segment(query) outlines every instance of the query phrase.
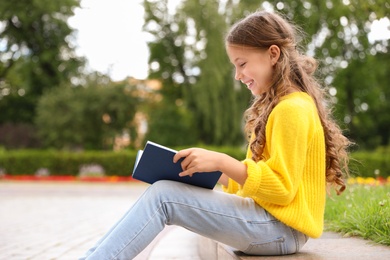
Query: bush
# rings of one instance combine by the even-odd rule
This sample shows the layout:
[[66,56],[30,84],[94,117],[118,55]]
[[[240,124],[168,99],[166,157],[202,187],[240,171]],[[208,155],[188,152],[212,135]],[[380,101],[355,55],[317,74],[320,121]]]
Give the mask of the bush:
[[[170,147],[180,145],[190,145],[195,143],[198,138],[198,134],[197,127],[193,125],[193,116],[191,111],[187,110],[182,107],[177,107],[170,104],[164,106],[163,102],[150,106],[154,111],[149,112],[148,125],[148,131],[145,137],[146,140],[156,140],[160,143]],[[187,133],[185,134],[177,134],[179,133]]]
[[390,176],[390,150],[381,148],[373,152],[363,151],[365,152],[356,152],[352,154],[352,158],[350,162],[351,176],[369,177],[374,177],[374,178],[379,176],[386,177]]
[[[134,162],[136,157],[137,151],[130,150],[119,152],[96,151],[74,152],[49,151],[27,150],[18,150],[16,151],[0,151],[0,167],[6,174],[15,175],[34,175],[41,169],[47,169],[50,174],[56,176],[76,176],[80,171],[81,167],[88,165],[98,165],[102,167],[106,175],[111,176],[130,176],[134,167]],[[245,151],[239,148],[229,147],[215,148],[217,147],[204,147],[206,148],[220,151],[228,154],[238,159],[243,159],[245,155]]]
[[[64,87],[54,88],[44,93],[38,102],[35,123],[44,147],[52,147],[58,149],[75,149],[98,150],[111,149],[114,137],[120,134],[125,130],[131,130],[133,126],[128,125],[129,121],[133,120],[138,102],[137,98],[131,95],[135,87],[123,85],[92,85],[88,87]],[[127,129],[123,129],[125,125]]]
[[21,151],[11,151],[0,154],[0,168],[4,169],[5,173],[13,175],[34,175],[37,170],[43,168],[47,168],[52,175],[65,175],[74,176],[78,174],[82,165],[90,165],[94,164],[99,165],[104,169],[106,175],[127,176],[131,175],[136,154],[136,151],[112,152],[106,152],[100,151],[73,153],[69,152],[23,150]]
[[[97,151],[73,152],[49,151],[25,150],[10,151],[0,150],[0,169],[7,174],[16,175],[33,175],[41,169],[47,169],[51,175],[64,175],[75,176],[80,172],[80,168],[85,165],[98,165],[102,167],[106,175],[111,176],[130,176],[132,172],[137,151],[131,150],[118,152],[110,151]],[[381,176],[387,178],[390,174],[390,163],[388,150],[379,150],[375,152],[356,152],[352,154],[352,159],[350,165],[352,176],[371,177],[376,177]],[[219,147],[198,145],[200,147],[225,153],[239,160],[244,160],[246,150],[242,147]],[[187,147],[174,147],[174,149],[179,150]]]

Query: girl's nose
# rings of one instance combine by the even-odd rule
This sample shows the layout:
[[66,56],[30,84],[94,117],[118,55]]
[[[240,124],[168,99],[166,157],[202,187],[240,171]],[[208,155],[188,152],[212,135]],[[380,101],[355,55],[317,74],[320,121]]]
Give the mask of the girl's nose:
[[241,74],[237,69],[235,72],[235,80],[241,80],[242,76],[241,78]]

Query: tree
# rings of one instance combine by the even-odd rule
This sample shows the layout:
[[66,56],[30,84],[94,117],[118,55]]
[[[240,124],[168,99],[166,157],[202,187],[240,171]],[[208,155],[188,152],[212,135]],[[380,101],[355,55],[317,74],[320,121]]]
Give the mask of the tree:
[[337,92],[337,103],[336,112],[338,117],[348,128],[348,136],[358,144],[360,148],[375,148],[378,146],[385,146],[389,144],[389,140],[390,134],[389,130],[390,122],[390,104],[389,99],[390,95],[389,86],[389,53],[381,53],[374,56],[367,56],[362,60],[354,60],[350,62],[348,67],[342,70],[336,72],[333,85],[343,87],[340,92]]
[[76,57],[71,41],[73,30],[67,25],[67,19],[73,15],[74,8],[79,6],[79,0],[52,1],[48,0],[21,0],[16,2],[6,1],[0,1],[0,41],[1,45],[0,60],[0,111],[7,111],[0,114],[0,124],[6,122],[25,122],[32,123],[35,113],[36,102],[46,89],[57,87],[63,83],[68,82],[79,74],[79,69],[83,64],[83,60]]
[[388,145],[389,135],[388,129],[382,132],[377,131],[386,122],[388,127],[389,122],[386,113],[379,113],[377,108],[386,109],[389,97],[388,88],[389,80],[388,73],[384,72],[382,68],[389,68],[383,58],[388,57],[388,46],[389,40],[369,41],[368,34],[374,21],[385,17],[389,18],[390,5],[384,0],[365,1],[361,0],[335,1],[318,1],[314,0],[281,2],[276,0],[268,2],[273,8],[285,14],[303,28],[308,35],[308,41],[306,45],[306,53],[314,56],[321,61],[320,74],[324,78],[324,82],[336,99],[336,110],[339,122],[345,125],[348,130],[347,134],[362,147],[372,148],[378,145]]
[[235,18],[229,15],[233,10],[232,5],[229,1],[225,6],[218,1],[205,1],[201,2],[193,0],[189,0],[185,2],[182,10],[186,13],[185,19],[187,25],[188,31],[193,31],[194,44],[186,46],[190,51],[199,56],[198,62],[193,64],[199,68],[199,75],[191,90],[191,96],[195,99],[192,106],[196,112],[196,118],[201,134],[201,140],[206,143],[219,145],[226,144],[241,144],[243,141],[243,135],[241,122],[244,110],[249,105],[250,97],[250,92],[239,84],[234,81],[234,75],[224,47],[224,36],[230,24],[226,22]]
[[151,70],[150,77],[160,79],[163,83],[162,93],[168,107],[178,105],[185,106],[180,110],[192,111],[194,120],[192,124],[198,131],[198,141],[210,144],[233,144],[242,143],[243,137],[240,122],[244,108],[248,105],[250,95],[233,82],[233,76],[224,48],[223,34],[227,27],[224,17],[218,14],[218,1],[202,1],[199,6],[198,1],[185,1],[175,13],[168,9],[168,1],[144,1],[146,14],[145,23],[145,29],[155,38],[149,43],[150,53],[150,64]]
[[126,83],[114,84],[109,81],[105,85],[95,81],[89,81],[86,87],[60,87],[46,91],[38,103],[36,123],[41,139],[45,146],[63,149],[103,149],[112,148],[114,138],[122,134],[124,130],[132,131],[134,126],[130,124],[136,112],[138,100],[134,95],[135,86],[130,85]]
[[[374,42],[368,40],[371,25],[378,19],[389,16],[390,5],[384,0],[365,1],[361,0],[336,1],[300,0],[281,1],[277,0],[263,1],[217,1],[208,1],[186,0],[173,11],[168,8],[168,1],[145,1],[146,11],[145,29],[154,36],[149,46],[151,50],[150,63],[153,77],[163,79],[165,89],[173,89],[184,102],[185,106],[193,112],[201,140],[207,143],[218,144],[222,142],[233,143],[239,141],[237,129],[233,125],[248,103],[247,92],[232,83],[233,77],[223,46],[223,36],[229,26],[238,19],[260,8],[271,9],[279,12],[304,29],[307,35],[302,41],[304,52],[320,60],[319,78],[323,79],[324,85],[338,102],[336,108],[339,122],[345,122],[353,139],[373,145],[387,145],[389,138],[386,115],[380,114],[381,120],[376,120],[378,112],[377,108],[388,109],[388,75],[381,69],[372,69],[380,66],[388,68],[382,61],[387,57],[388,40]],[[356,130],[363,126],[363,122],[371,129],[387,129],[374,136],[368,136]],[[365,82],[362,86],[376,89],[373,91],[361,91],[356,88],[356,82]],[[363,103],[367,104],[368,110],[360,109]],[[357,71],[365,72],[370,71],[369,75]],[[348,74],[341,80],[343,73]],[[167,91],[164,99],[169,95]]]
[[[148,115],[148,129],[147,138],[161,142],[168,146],[177,145],[191,145],[197,138],[197,131],[185,132],[191,129],[195,129],[195,122],[187,119],[193,118],[192,112],[183,102],[191,86],[190,82],[194,80],[194,77],[185,71],[192,68],[187,63],[182,46],[185,36],[184,28],[182,24],[177,23],[177,16],[169,14],[168,4],[168,0],[163,1],[144,1],[145,15],[145,29],[153,36],[154,40],[149,42],[150,58],[149,57],[150,64],[149,79],[156,79],[161,82],[162,88],[156,91],[162,96],[162,99],[156,100],[154,104],[149,104],[145,111]],[[185,138],[184,136],[189,136],[192,138]],[[179,137],[180,133],[184,138]]]
[[183,107],[184,106],[167,105],[163,103],[153,103],[149,105],[147,110],[148,114],[148,129],[152,129],[152,131],[148,131],[147,135],[145,136],[145,140],[155,140],[163,144],[166,144],[170,146],[182,146],[196,144],[198,135],[198,129],[192,126],[194,122],[193,118],[193,114]]

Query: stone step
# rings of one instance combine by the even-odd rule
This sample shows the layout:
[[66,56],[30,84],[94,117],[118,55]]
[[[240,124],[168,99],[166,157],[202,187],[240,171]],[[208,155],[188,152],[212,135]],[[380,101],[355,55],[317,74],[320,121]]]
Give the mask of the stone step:
[[377,260],[390,259],[390,247],[376,244],[370,241],[354,237],[343,237],[339,234],[330,232],[326,232],[318,239],[310,239],[298,254],[282,256],[249,256],[239,252],[228,246],[203,237],[198,237],[198,246],[201,259],[243,260],[283,260],[287,259],[318,260],[323,260],[334,259],[347,260],[351,259],[356,260]]
[[144,251],[139,254],[134,260],[144,260],[148,259],[153,260],[166,260],[170,259],[191,260],[203,260],[199,257],[197,247],[199,235],[196,234],[181,227],[175,226],[167,226],[152,242]]
[[372,260],[390,259],[390,247],[379,245],[364,239],[353,237],[344,237],[339,234],[330,232],[325,232],[320,239],[310,239],[300,252],[296,254],[283,256],[248,256],[228,246],[210,239],[200,236],[183,228],[175,226],[167,226],[164,230],[135,260],[143,260],[147,259],[154,260],[167,260],[171,259],[190,260],[283,260],[287,259],[310,260],[314,259],[319,260],[337,259]]

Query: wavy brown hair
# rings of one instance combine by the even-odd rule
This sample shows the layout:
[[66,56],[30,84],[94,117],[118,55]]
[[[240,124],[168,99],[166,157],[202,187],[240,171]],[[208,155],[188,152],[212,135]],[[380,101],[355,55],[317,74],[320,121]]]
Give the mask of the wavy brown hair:
[[226,44],[250,47],[266,50],[272,45],[277,45],[280,49],[280,57],[274,68],[274,74],[269,91],[265,93],[255,97],[252,104],[245,113],[246,124],[245,128],[248,138],[254,133],[255,137],[250,143],[250,148],[253,155],[252,159],[256,161],[263,159],[263,151],[265,143],[265,133],[266,123],[272,110],[278,103],[281,97],[286,94],[286,89],[292,87],[297,88],[311,96],[316,105],[321,122],[324,130],[326,150],[326,179],[327,183],[335,187],[338,195],[346,188],[344,180],[348,173],[348,154],[347,149],[350,144],[349,140],[343,135],[341,130],[332,117],[329,99],[327,93],[314,76],[317,66],[317,61],[313,58],[306,56],[299,49],[298,42],[299,36],[303,33],[298,28],[278,14],[263,11],[259,11],[250,15],[233,25],[226,38]]

